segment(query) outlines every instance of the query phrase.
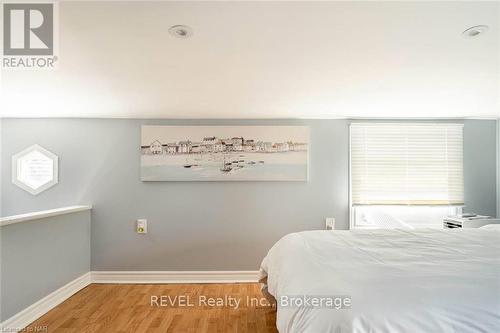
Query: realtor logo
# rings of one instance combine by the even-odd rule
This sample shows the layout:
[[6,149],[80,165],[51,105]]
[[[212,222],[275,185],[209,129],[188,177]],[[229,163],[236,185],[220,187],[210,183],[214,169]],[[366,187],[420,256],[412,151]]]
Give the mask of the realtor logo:
[[54,29],[53,22],[53,4],[4,4],[4,55],[53,55],[53,33]]
[[25,3],[15,2],[15,3],[3,3],[3,57],[2,62],[3,68],[54,68],[54,63],[57,59],[54,48],[55,44],[55,8],[56,4],[51,2],[37,3]]

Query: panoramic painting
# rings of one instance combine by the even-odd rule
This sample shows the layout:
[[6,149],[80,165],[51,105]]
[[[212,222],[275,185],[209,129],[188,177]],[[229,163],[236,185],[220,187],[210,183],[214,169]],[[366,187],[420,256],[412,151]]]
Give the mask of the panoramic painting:
[[142,126],[141,143],[141,181],[306,181],[308,177],[308,127],[302,126]]

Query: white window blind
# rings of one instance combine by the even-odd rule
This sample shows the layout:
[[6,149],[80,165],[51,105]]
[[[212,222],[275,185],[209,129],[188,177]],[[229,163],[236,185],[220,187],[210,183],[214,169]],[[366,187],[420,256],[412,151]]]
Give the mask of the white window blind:
[[350,128],[351,138],[351,191],[353,205],[371,204],[388,205],[400,204],[413,205],[443,205],[464,204],[463,181],[463,125],[446,123],[352,123]]

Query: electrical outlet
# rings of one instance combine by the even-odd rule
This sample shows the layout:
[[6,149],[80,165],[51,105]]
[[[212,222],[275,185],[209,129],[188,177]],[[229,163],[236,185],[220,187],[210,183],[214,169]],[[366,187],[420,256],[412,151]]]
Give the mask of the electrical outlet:
[[147,232],[147,220],[145,219],[138,219],[136,222],[136,232],[140,234],[146,234]]
[[335,230],[335,218],[326,218],[325,221],[325,226],[326,230]]

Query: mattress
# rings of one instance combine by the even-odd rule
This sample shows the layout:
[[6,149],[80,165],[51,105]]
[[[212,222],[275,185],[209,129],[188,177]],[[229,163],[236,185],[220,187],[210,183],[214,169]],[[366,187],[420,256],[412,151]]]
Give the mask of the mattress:
[[[285,236],[272,247],[262,262],[261,269],[265,293],[269,292],[277,301],[277,327],[280,333],[373,332],[475,332],[500,332],[500,229],[436,229],[402,230],[314,231],[295,233]],[[343,306],[332,306],[333,302]]]

